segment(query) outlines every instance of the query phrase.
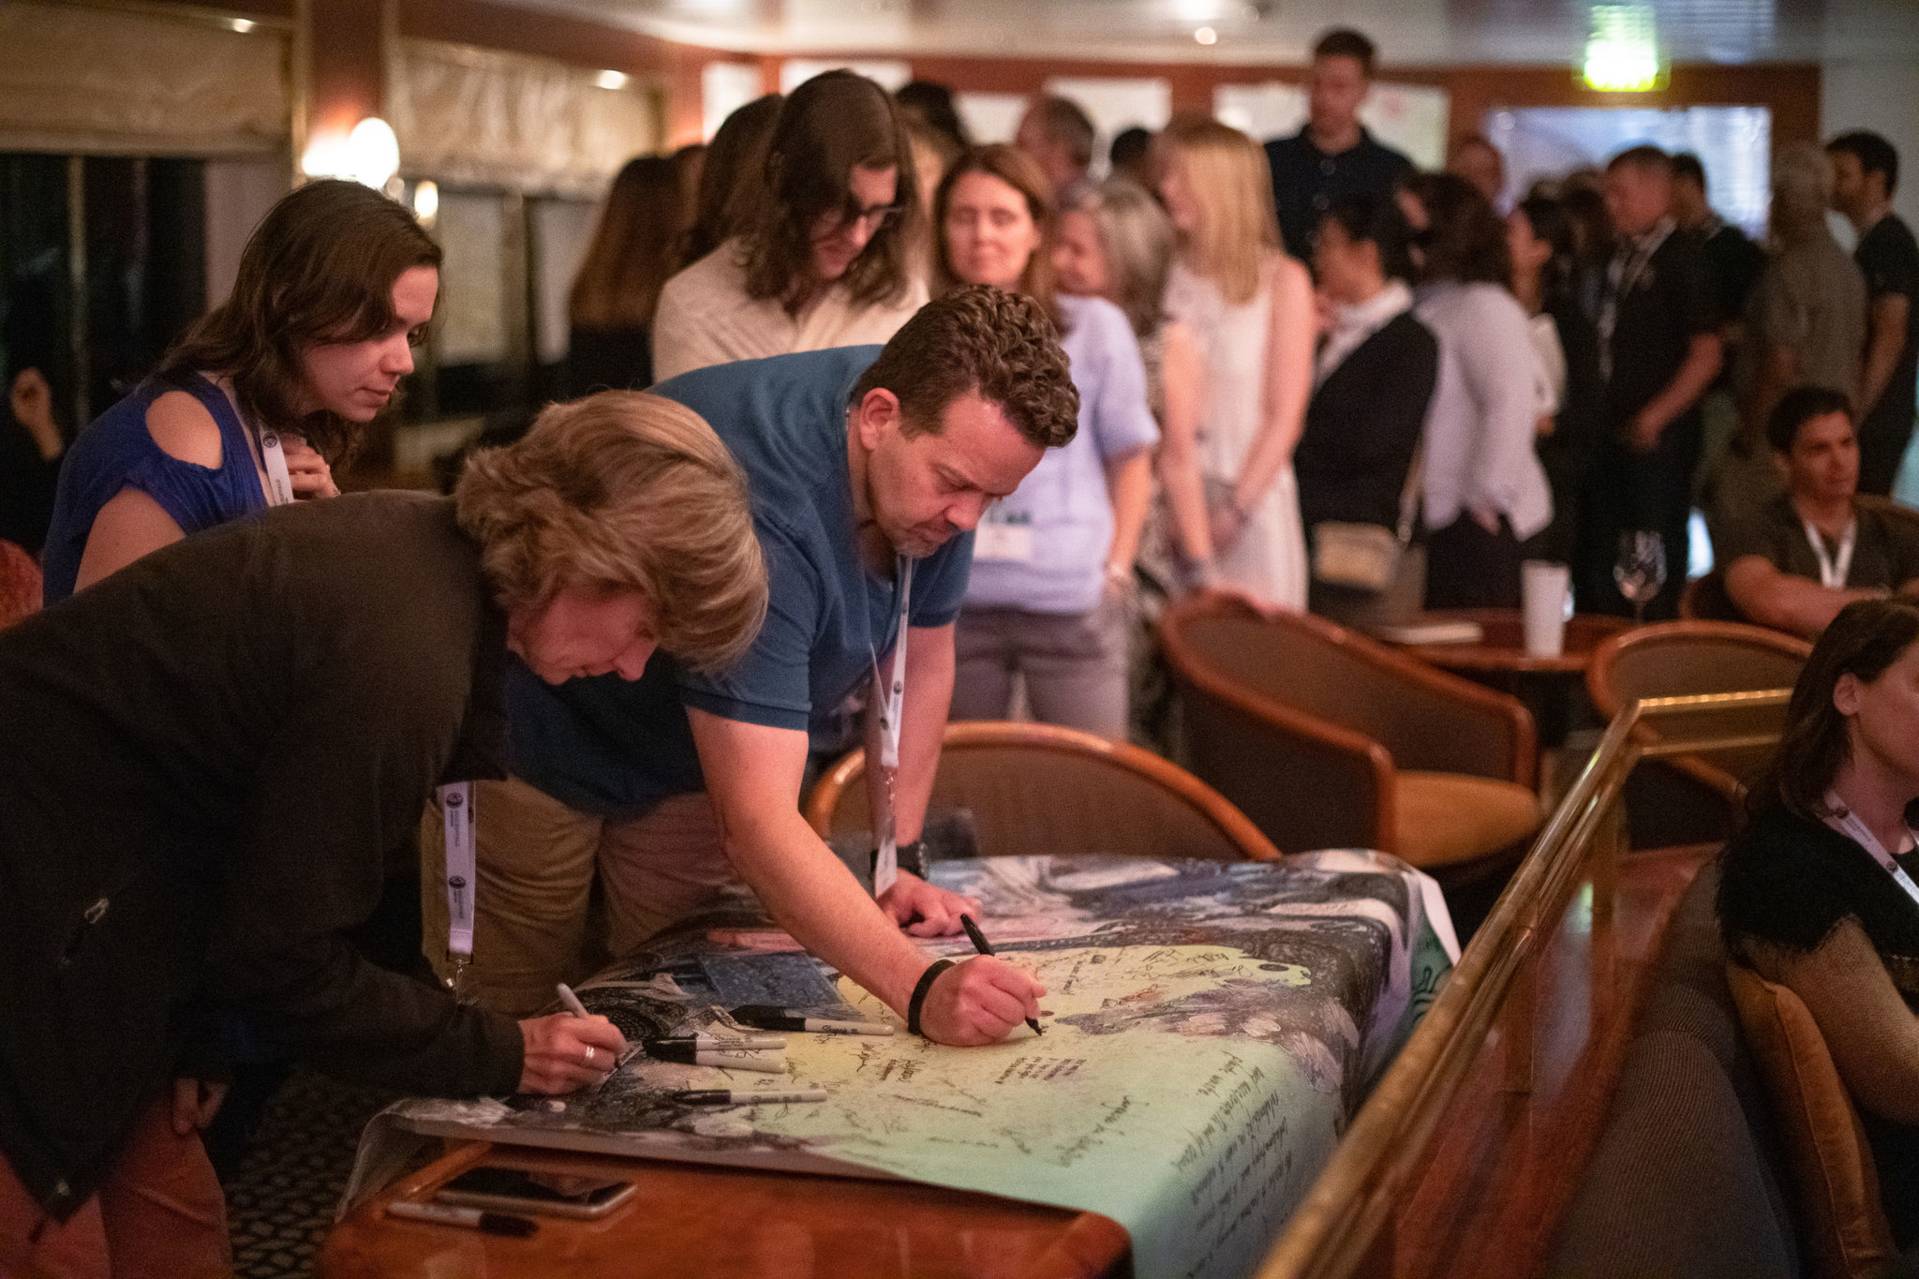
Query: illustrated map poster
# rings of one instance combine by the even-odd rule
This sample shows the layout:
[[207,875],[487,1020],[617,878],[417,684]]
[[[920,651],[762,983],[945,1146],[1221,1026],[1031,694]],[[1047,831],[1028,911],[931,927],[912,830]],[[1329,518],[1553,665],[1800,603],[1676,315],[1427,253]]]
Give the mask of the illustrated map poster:
[[[1428,917],[1427,879],[1383,854],[1331,851],[1262,864],[1107,857],[1018,857],[936,863],[936,882],[982,900],[984,925],[1000,953],[1033,969],[1048,988],[1044,1036],[1025,1030],[990,1048],[948,1048],[906,1034],[890,1011],[767,928],[752,904],[703,918],[578,988],[588,1009],[611,1017],[631,1040],[702,1028],[725,1033],[724,1007],[768,1002],[896,1026],[892,1037],[788,1034],[786,1077],[634,1059],[598,1090],[571,1097],[401,1101],[375,1122],[367,1141],[386,1130],[805,1172],[895,1177],[1103,1213],[1129,1229],[1138,1275],[1244,1275],[1252,1270],[1318,1172],[1370,1084],[1423,1012],[1451,964],[1450,921]],[[827,1102],[718,1109],[675,1104],[665,1094],[680,1088],[787,1088],[824,1087]],[[971,953],[964,939],[932,947],[955,958]]]

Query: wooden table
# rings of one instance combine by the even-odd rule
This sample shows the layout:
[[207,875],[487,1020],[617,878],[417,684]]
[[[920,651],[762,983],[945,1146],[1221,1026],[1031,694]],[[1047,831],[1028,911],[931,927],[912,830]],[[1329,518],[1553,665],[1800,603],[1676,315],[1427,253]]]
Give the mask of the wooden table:
[[1504,691],[1524,701],[1534,714],[1542,747],[1561,745],[1571,724],[1573,704],[1594,650],[1607,639],[1631,629],[1629,620],[1605,615],[1575,614],[1567,623],[1561,656],[1533,656],[1525,650],[1522,613],[1515,609],[1462,609],[1437,611],[1422,615],[1429,619],[1469,621],[1482,627],[1482,639],[1469,643],[1404,645],[1402,650],[1429,663]]
[[[903,1182],[786,1175],[753,1170],[635,1160],[464,1142],[427,1166],[395,1182],[354,1210],[331,1234],[318,1260],[323,1279],[400,1279],[405,1276],[550,1276],[573,1279],[622,1274],[649,1276],[750,1276],[771,1279],[852,1276],[909,1279],[1098,1279],[1131,1276],[1131,1250],[1126,1230],[1106,1216]],[[604,1174],[637,1181],[637,1195],[603,1219],[589,1222],[541,1215],[538,1233],[528,1238],[495,1237],[467,1229],[389,1217],[383,1206],[394,1199],[422,1198],[460,1172],[480,1163],[542,1170]]]

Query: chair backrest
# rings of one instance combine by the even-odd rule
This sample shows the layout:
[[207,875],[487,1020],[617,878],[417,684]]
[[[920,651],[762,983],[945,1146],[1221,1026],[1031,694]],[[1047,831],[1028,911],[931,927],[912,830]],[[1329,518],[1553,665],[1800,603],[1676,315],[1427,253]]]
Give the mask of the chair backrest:
[[1876,1166],[1860,1119],[1814,1018],[1795,992],[1736,963],[1727,964],[1728,979],[1746,1038],[1753,1049],[1786,1140],[1814,1275],[1829,1279],[1879,1274],[1895,1257],[1896,1249],[1881,1201]]
[[[1805,641],[1765,628],[1730,622],[1683,621],[1641,627],[1608,639],[1596,649],[1585,673],[1591,702],[1602,717],[1609,720],[1631,702],[1643,698],[1791,688],[1812,649]],[[1686,714],[1662,717],[1657,726],[1642,724],[1639,731],[1645,739],[1686,736],[1694,732],[1778,733],[1784,722],[1784,707],[1757,707],[1731,714],[1722,710],[1696,724]],[[1769,752],[1762,748],[1708,753],[1675,760],[1675,765],[1730,796],[1763,761]]]
[[[1216,592],[1180,602],[1162,620],[1162,642],[1177,680],[1229,685],[1264,702],[1383,745],[1397,768],[1454,772],[1531,782],[1535,760],[1531,719],[1518,701],[1427,664],[1364,635],[1314,615],[1261,608],[1242,596]],[[1461,733],[1462,715],[1484,721],[1473,731]]]
[[39,565],[25,549],[11,542],[0,540],[0,629],[40,610],[43,594],[42,575]]
[[[1269,860],[1280,856],[1273,844],[1222,796],[1182,769],[1138,747],[1059,726],[997,722],[961,722],[948,725],[928,812],[968,809],[973,814],[981,855],[1088,853]],[[807,819],[824,837],[871,830],[873,825],[866,788],[864,751],[856,751],[835,764],[816,784],[804,807]]]
[[1726,621],[1737,622],[1744,619],[1726,590],[1722,567],[1715,567],[1712,571],[1688,582],[1681,595],[1679,603],[1680,620]]
[[1872,495],[1859,495],[1855,500],[1859,508],[1880,512],[1894,522],[1905,525],[1910,532],[1919,533],[1919,510],[1891,498]]

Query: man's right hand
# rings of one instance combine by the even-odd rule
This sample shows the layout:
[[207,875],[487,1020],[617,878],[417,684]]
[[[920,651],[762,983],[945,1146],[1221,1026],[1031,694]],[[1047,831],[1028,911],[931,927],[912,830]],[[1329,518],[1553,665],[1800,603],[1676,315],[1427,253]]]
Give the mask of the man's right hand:
[[1039,1017],[1038,998],[1046,993],[1045,987],[1026,970],[997,957],[980,955],[960,963],[936,977],[921,1008],[920,1026],[923,1036],[935,1042],[958,1046],[977,1046],[1000,1041],[1030,1018]]
[[604,1016],[577,1017],[567,1012],[519,1021],[524,1046],[523,1071],[517,1090],[524,1093],[562,1094],[602,1082],[628,1047],[620,1031]]

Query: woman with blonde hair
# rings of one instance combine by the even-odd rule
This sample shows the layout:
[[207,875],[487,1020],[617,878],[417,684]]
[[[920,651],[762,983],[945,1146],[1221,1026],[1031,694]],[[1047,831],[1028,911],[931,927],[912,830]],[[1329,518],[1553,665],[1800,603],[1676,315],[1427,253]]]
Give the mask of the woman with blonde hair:
[[1286,609],[1303,610],[1307,591],[1306,553],[1291,462],[1311,392],[1315,321],[1311,281],[1304,267],[1281,249],[1266,158],[1251,138],[1208,117],[1180,116],[1156,140],[1160,192],[1177,235],[1178,249],[1167,287],[1166,312],[1193,334],[1203,357],[1205,392],[1199,432],[1200,469],[1206,480],[1213,550],[1219,581]]
[[1175,246],[1174,228],[1162,208],[1147,191],[1126,178],[1086,187],[1068,199],[1061,214],[1054,259],[1061,289],[1068,294],[1104,297],[1124,311],[1138,339],[1147,379],[1148,401],[1163,431],[1156,464],[1165,499],[1165,520],[1152,520],[1143,541],[1159,546],[1149,565],[1143,548],[1142,566],[1171,591],[1209,585],[1213,575],[1212,542],[1198,457],[1198,431],[1205,377],[1201,351],[1189,330],[1167,316],[1163,303]]
[[935,285],[943,294],[965,285],[985,285],[1034,298],[1054,316],[1078,396],[1078,429],[1071,443],[1049,451],[1017,490],[986,513],[976,530],[973,567],[956,635],[958,669],[952,711],[955,719],[1006,719],[1018,681],[1037,719],[1123,739],[1128,728],[1127,663],[1135,558],[1151,495],[1151,451],[1159,436],[1147,402],[1145,371],[1128,316],[1102,297],[1058,295],[1053,275],[1053,219],[1047,179],[1033,160],[1010,145],[976,147],[958,159],[939,188],[934,209],[940,236]]
[[677,250],[684,234],[685,201],[680,162],[674,157],[657,155],[632,158],[615,178],[569,296],[569,346],[564,369],[563,398],[572,398],[602,389],[644,388],[653,382],[650,330],[665,282],[675,270]]
[[658,645],[699,666],[724,666],[754,639],[766,608],[767,579],[742,474],[719,439],[691,409],[640,393],[612,392],[549,409],[519,443],[474,457],[453,499],[390,491],[287,506],[163,547],[67,602],[0,632],[0,704],[35,731],[0,734],[0,877],[10,918],[0,937],[0,1273],[229,1273],[223,1196],[198,1136],[219,1105],[222,1017],[239,1016],[262,1049],[393,1090],[448,1095],[566,1093],[604,1080],[626,1045],[611,1021],[560,1014],[517,1018],[459,1002],[447,990],[367,961],[349,938],[375,911],[386,864],[412,852],[412,833],[427,796],[505,772],[508,652],[548,682],[602,674],[636,680]]

